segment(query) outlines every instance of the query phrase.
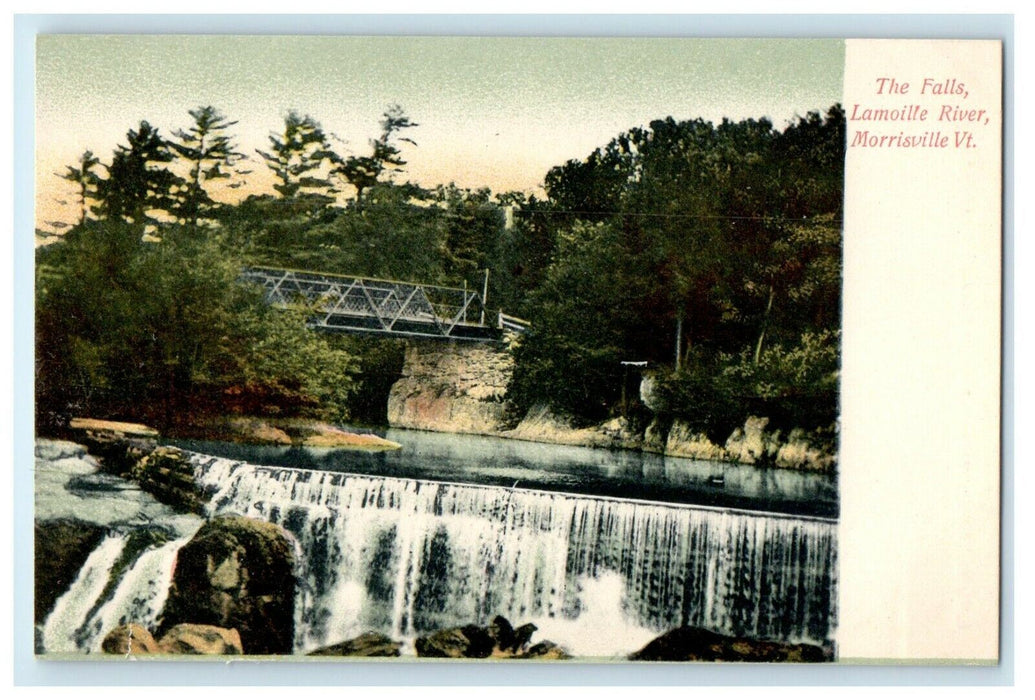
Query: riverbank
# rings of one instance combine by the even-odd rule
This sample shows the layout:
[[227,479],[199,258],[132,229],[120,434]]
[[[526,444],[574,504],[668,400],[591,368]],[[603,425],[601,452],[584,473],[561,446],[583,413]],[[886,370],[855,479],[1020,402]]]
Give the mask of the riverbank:
[[481,435],[551,444],[641,451],[675,457],[833,474],[837,468],[837,425],[815,431],[778,427],[767,416],[745,415],[743,423],[722,436],[711,435],[671,412],[657,399],[655,383],[647,377],[640,384],[637,408],[628,416],[617,416],[596,425],[584,425],[541,404],[516,417],[507,397],[515,365],[513,347],[520,339],[512,335],[499,345],[481,344],[469,345],[408,341],[401,376],[391,387],[387,400],[387,419],[390,427],[448,433]]
[[[783,430],[771,428],[767,417],[749,416],[742,425],[733,430],[725,442],[718,443],[681,420],[655,417],[643,427],[638,427],[629,418],[617,417],[596,425],[578,426],[569,418],[555,413],[544,407],[534,408],[512,428],[502,418],[486,422],[487,411],[480,405],[471,410],[469,397],[444,411],[440,408],[430,413],[421,409],[425,405],[435,405],[416,400],[406,402],[403,408],[388,415],[392,427],[436,432],[479,435],[547,444],[636,451],[666,456],[769,468],[787,469],[832,474],[837,471],[836,426],[826,431]],[[450,416],[445,420],[438,420],[439,415]],[[495,412],[502,415],[501,408],[495,407]],[[471,417],[464,417],[470,408]]]

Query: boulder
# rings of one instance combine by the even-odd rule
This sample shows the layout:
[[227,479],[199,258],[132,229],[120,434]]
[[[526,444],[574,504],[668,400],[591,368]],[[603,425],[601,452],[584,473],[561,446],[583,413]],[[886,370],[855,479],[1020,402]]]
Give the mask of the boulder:
[[491,655],[495,646],[495,641],[486,629],[475,625],[462,626],[438,631],[427,637],[419,637],[416,642],[416,649],[418,657],[439,658],[485,658]]
[[400,656],[401,643],[397,642],[382,634],[375,632],[368,632],[350,640],[318,649],[308,654],[310,656],[339,656],[362,657],[396,657]]
[[532,646],[518,658],[536,659],[543,660],[564,660],[572,658],[563,648],[549,641],[545,640]]
[[141,655],[163,653],[158,644],[148,630],[138,624],[132,623],[122,625],[114,629],[106,635],[102,643],[102,651],[109,654],[132,655]]
[[204,507],[207,499],[195,482],[194,467],[187,453],[177,448],[165,446],[155,449],[137,462],[130,471],[131,478],[138,482],[141,488],[151,494],[159,501],[182,511],[204,514]]
[[58,598],[71,586],[89,555],[99,544],[105,533],[105,529],[99,525],[76,520],[54,520],[35,523],[34,534],[35,549],[34,598],[34,618],[36,624],[41,624],[53,608]]
[[537,659],[566,659],[570,657],[562,648],[549,641],[542,641],[528,648],[529,640],[538,628],[530,622],[515,629],[507,619],[501,616],[495,616],[488,627],[469,625],[441,630],[425,637],[418,638],[416,644],[417,655],[421,657],[454,658]]
[[167,654],[202,655],[238,655],[243,654],[242,640],[237,630],[202,624],[178,624],[168,630],[158,643],[159,652]]
[[181,623],[197,623],[237,629],[248,654],[290,654],[293,650],[295,581],[293,552],[286,535],[279,527],[268,522],[236,516],[225,516],[208,521],[178,553],[174,576],[164,614],[163,631]]
[[695,430],[685,422],[677,419],[673,421],[666,438],[664,454],[668,456],[692,458],[692,459],[724,461],[729,458],[726,450],[716,445],[704,434]]
[[810,644],[798,644],[733,637],[694,627],[681,627],[669,631],[654,639],[641,649],[629,656],[629,660],[656,661],[733,661],[756,662],[820,662],[833,660],[832,650]]

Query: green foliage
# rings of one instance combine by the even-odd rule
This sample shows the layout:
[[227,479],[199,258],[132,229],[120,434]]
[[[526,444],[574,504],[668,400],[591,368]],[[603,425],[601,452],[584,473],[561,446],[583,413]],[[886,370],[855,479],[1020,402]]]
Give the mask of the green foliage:
[[285,117],[283,132],[269,135],[270,151],[256,150],[279,181],[273,187],[281,197],[305,202],[311,210],[316,211],[333,202],[333,196],[336,192],[331,181],[331,170],[342,160],[331,148],[327,137],[320,124],[308,115],[302,116],[292,109]]
[[46,424],[78,412],[150,420],[168,426],[180,418],[249,404],[261,412],[306,412],[336,418],[346,417],[355,364],[351,354],[334,347],[329,339],[306,330],[303,317],[277,313],[265,305],[259,292],[238,282],[242,262],[215,240],[171,233],[160,243],[140,243],[134,227],[116,222],[96,222],[40,255],[48,263],[40,269],[60,270],[60,274],[49,274],[37,288],[37,395],[40,420]]
[[[316,120],[291,111],[261,157],[276,177],[275,195],[253,195],[234,206],[216,206],[208,188],[239,170],[228,119],[211,106],[189,111],[194,123],[169,143],[144,121],[115,152],[106,179],[96,175],[98,160],[89,152],[60,176],[76,186],[82,211],[62,242],[39,250],[37,270],[37,382],[41,421],[81,412],[170,422],[189,412],[278,413],[383,421],[386,393],[402,367],[402,347],[392,341],[317,335],[305,329],[307,310],[272,310],[238,280],[242,265],[257,264],[458,286],[480,291],[488,269],[490,305],[531,320],[531,331],[519,344],[508,398],[519,412],[544,404],[582,421],[598,420],[617,410],[624,374],[621,361],[648,361],[659,375],[666,412],[721,440],[749,414],[769,416],[775,426],[825,427],[836,418],[841,271],[841,217],[845,127],[844,112],[837,104],[824,114],[813,112],[779,129],[766,119],[722,121],[659,119],[622,133],[589,155],[551,169],[544,179],[547,198],[444,186],[429,190],[391,178],[404,167],[404,133],[417,125],[396,105],[386,111],[368,154],[339,157]],[[355,189],[355,199],[341,205],[335,181]]]
[[397,143],[417,144],[411,139],[400,135],[403,130],[420,126],[408,117],[399,105],[390,105],[384,113],[380,123],[381,131],[379,137],[370,141],[371,153],[367,156],[350,156],[342,160],[334,172],[356,189],[356,202],[362,202],[364,192],[382,182],[382,175],[401,171],[406,162]]
[[231,178],[235,164],[244,158],[244,154],[237,152],[232,139],[226,131],[238,122],[229,120],[214,107],[204,106],[188,111],[194,122],[187,130],[177,130],[174,135],[178,141],[170,142],[170,147],[188,164],[189,170],[178,213],[182,222],[196,226],[200,218],[212,212],[216,205],[206,188],[206,183]]
[[76,166],[66,166],[65,173],[58,173],[58,176],[74,185],[76,190],[76,194],[80,207],[80,214],[77,225],[83,225],[87,220],[91,206],[89,202],[97,200],[100,180],[95,168],[101,163],[90,150],[86,150],[80,157]]
[[[586,365],[585,357],[649,361],[656,367],[680,367],[680,380],[670,386],[673,404],[702,429],[722,431],[742,422],[751,408],[798,415],[810,423],[826,422],[837,406],[814,382],[805,387],[823,397],[812,405],[792,397],[793,382],[775,369],[775,355],[836,331],[840,323],[841,211],[844,147],[844,112],[836,105],[824,115],[813,112],[779,131],[766,119],[713,124],[699,119],[681,122],[668,117],[622,134],[581,161],[571,161],[550,171],[545,182],[550,199],[538,224],[551,251],[546,266],[539,264],[536,285],[521,297],[523,314],[534,320],[535,332],[528,337],[517,362],[515,398],[523,405],[552,402],[554,392],[567,396],[567,410],[585,417],[616,409],[613,391],[603,381],[601,367]],[[793,360],[825,367],[826,354],[790,353]],[[777,396],[765,391],[765,376],[781,388]],[[595,393],[580,393],[578,387],[594,385]],[[759,373],[753,385],[747,378],[748,369]],[[585,396],[582,406],[572,397]]]
[[736,355],[700,355],[692,358],[681,371],[663,374],[658,377],[657,396],[664,414],[680,418],[697,431],[705,433],[714,441],[721,442],[750,415],[769,417],[771,428],[787,430],[797,428],[822,431],[831,427],[838,417],[839,351],[839,331],[822,331],[803,334],[793,346],[774,345],[763,351],[757,364],[747,349]]
[[127,134],[128,145],[120,145],[113,156],[112,162],[108,169],[108,177],[98,183],[99,213],[105,219],[119,219],[142,226],[157,226],[170,217],[174,217],[178,206],[178,190],[184,183],[183,179],[168,169],[167,165],[174,160],[175,156],[168,143],[147,121],[142,121],[137,130],[130,130]]

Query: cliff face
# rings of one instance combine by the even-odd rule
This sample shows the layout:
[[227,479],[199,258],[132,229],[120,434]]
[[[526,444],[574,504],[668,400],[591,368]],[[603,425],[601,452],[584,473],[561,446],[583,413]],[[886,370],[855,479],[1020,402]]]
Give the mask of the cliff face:
[[513,371],[514,363],[509,344],[479,343],[460,343],[436,341],[410,341],[407,345],[402,377],[392,386],[388,401],[388,421],[394,427],[462,433],[496,434],[503,422],[505,411],[504,396]]

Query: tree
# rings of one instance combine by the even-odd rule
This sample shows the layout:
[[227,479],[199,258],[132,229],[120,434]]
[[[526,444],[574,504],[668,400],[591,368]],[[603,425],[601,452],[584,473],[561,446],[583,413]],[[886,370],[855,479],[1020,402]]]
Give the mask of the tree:
[[76,188],[76,193],[80,207],[79,219],[77,225],[82,226],[87,220],[91,201],[96,201],[98,197],[98,188],[100,179],[95,170],[101,161],[88,149],[79,158],[77,166],[66,166],[65,173],[55,173],[61,178],[73,184]]
[[[175,155],[164,138],[146,121],[141,121],[137,131],[131,130],[127,133],[128,146],[119,145],[108,168],[108,177],[99,183],[100,211],[105,218],[123,220],[141,227],[156,227],[166,222],[177,208],[177,193],[184,180],[165,167],[175,159]],[[165,213],[165,219],[154,216]]]
[[331,149],[327,137],[320,124],[309,115],[301,116],[294,109],[286,115],[283,133],[269,135],[271,148],[269,152],[256,149],[279,181],[274,187],[282,199],[299,201],[311,212],[325,207],[334,201],[333,197],[336,193],[330,178],[330,169],[341,162],[340,157]]
[[210,182],[230,178],[234,166],[245,157],[243,153],[236,152],[232,138],[226,133],[237,121],[230,121],[213,106],[204,106],[188,111],[194,122],[187,130],[177,130],[174,134],[178,140],[170,143],[171,148],[190,166],[186,182],[186,190],[182,195],[178,214],[181,220],[193,226],[197,225],[199,219],[212,210],[215,204],[205,185]]
[[379,137],[370,141],[371,151],[370,156],[350,156],[345,159],[336,172],[356,189],[356,202],[362,202],[363,193],[373,186],[379,183],[383,173],[399,171],[407,162],[401,158],[401,152],[396,143],[401,142],[417,145],[413,140],[399,135],[403,130],[419,126],[419,124],[412,122],[399,105],[392,105],[384,112],[381,122],[381,133]]

